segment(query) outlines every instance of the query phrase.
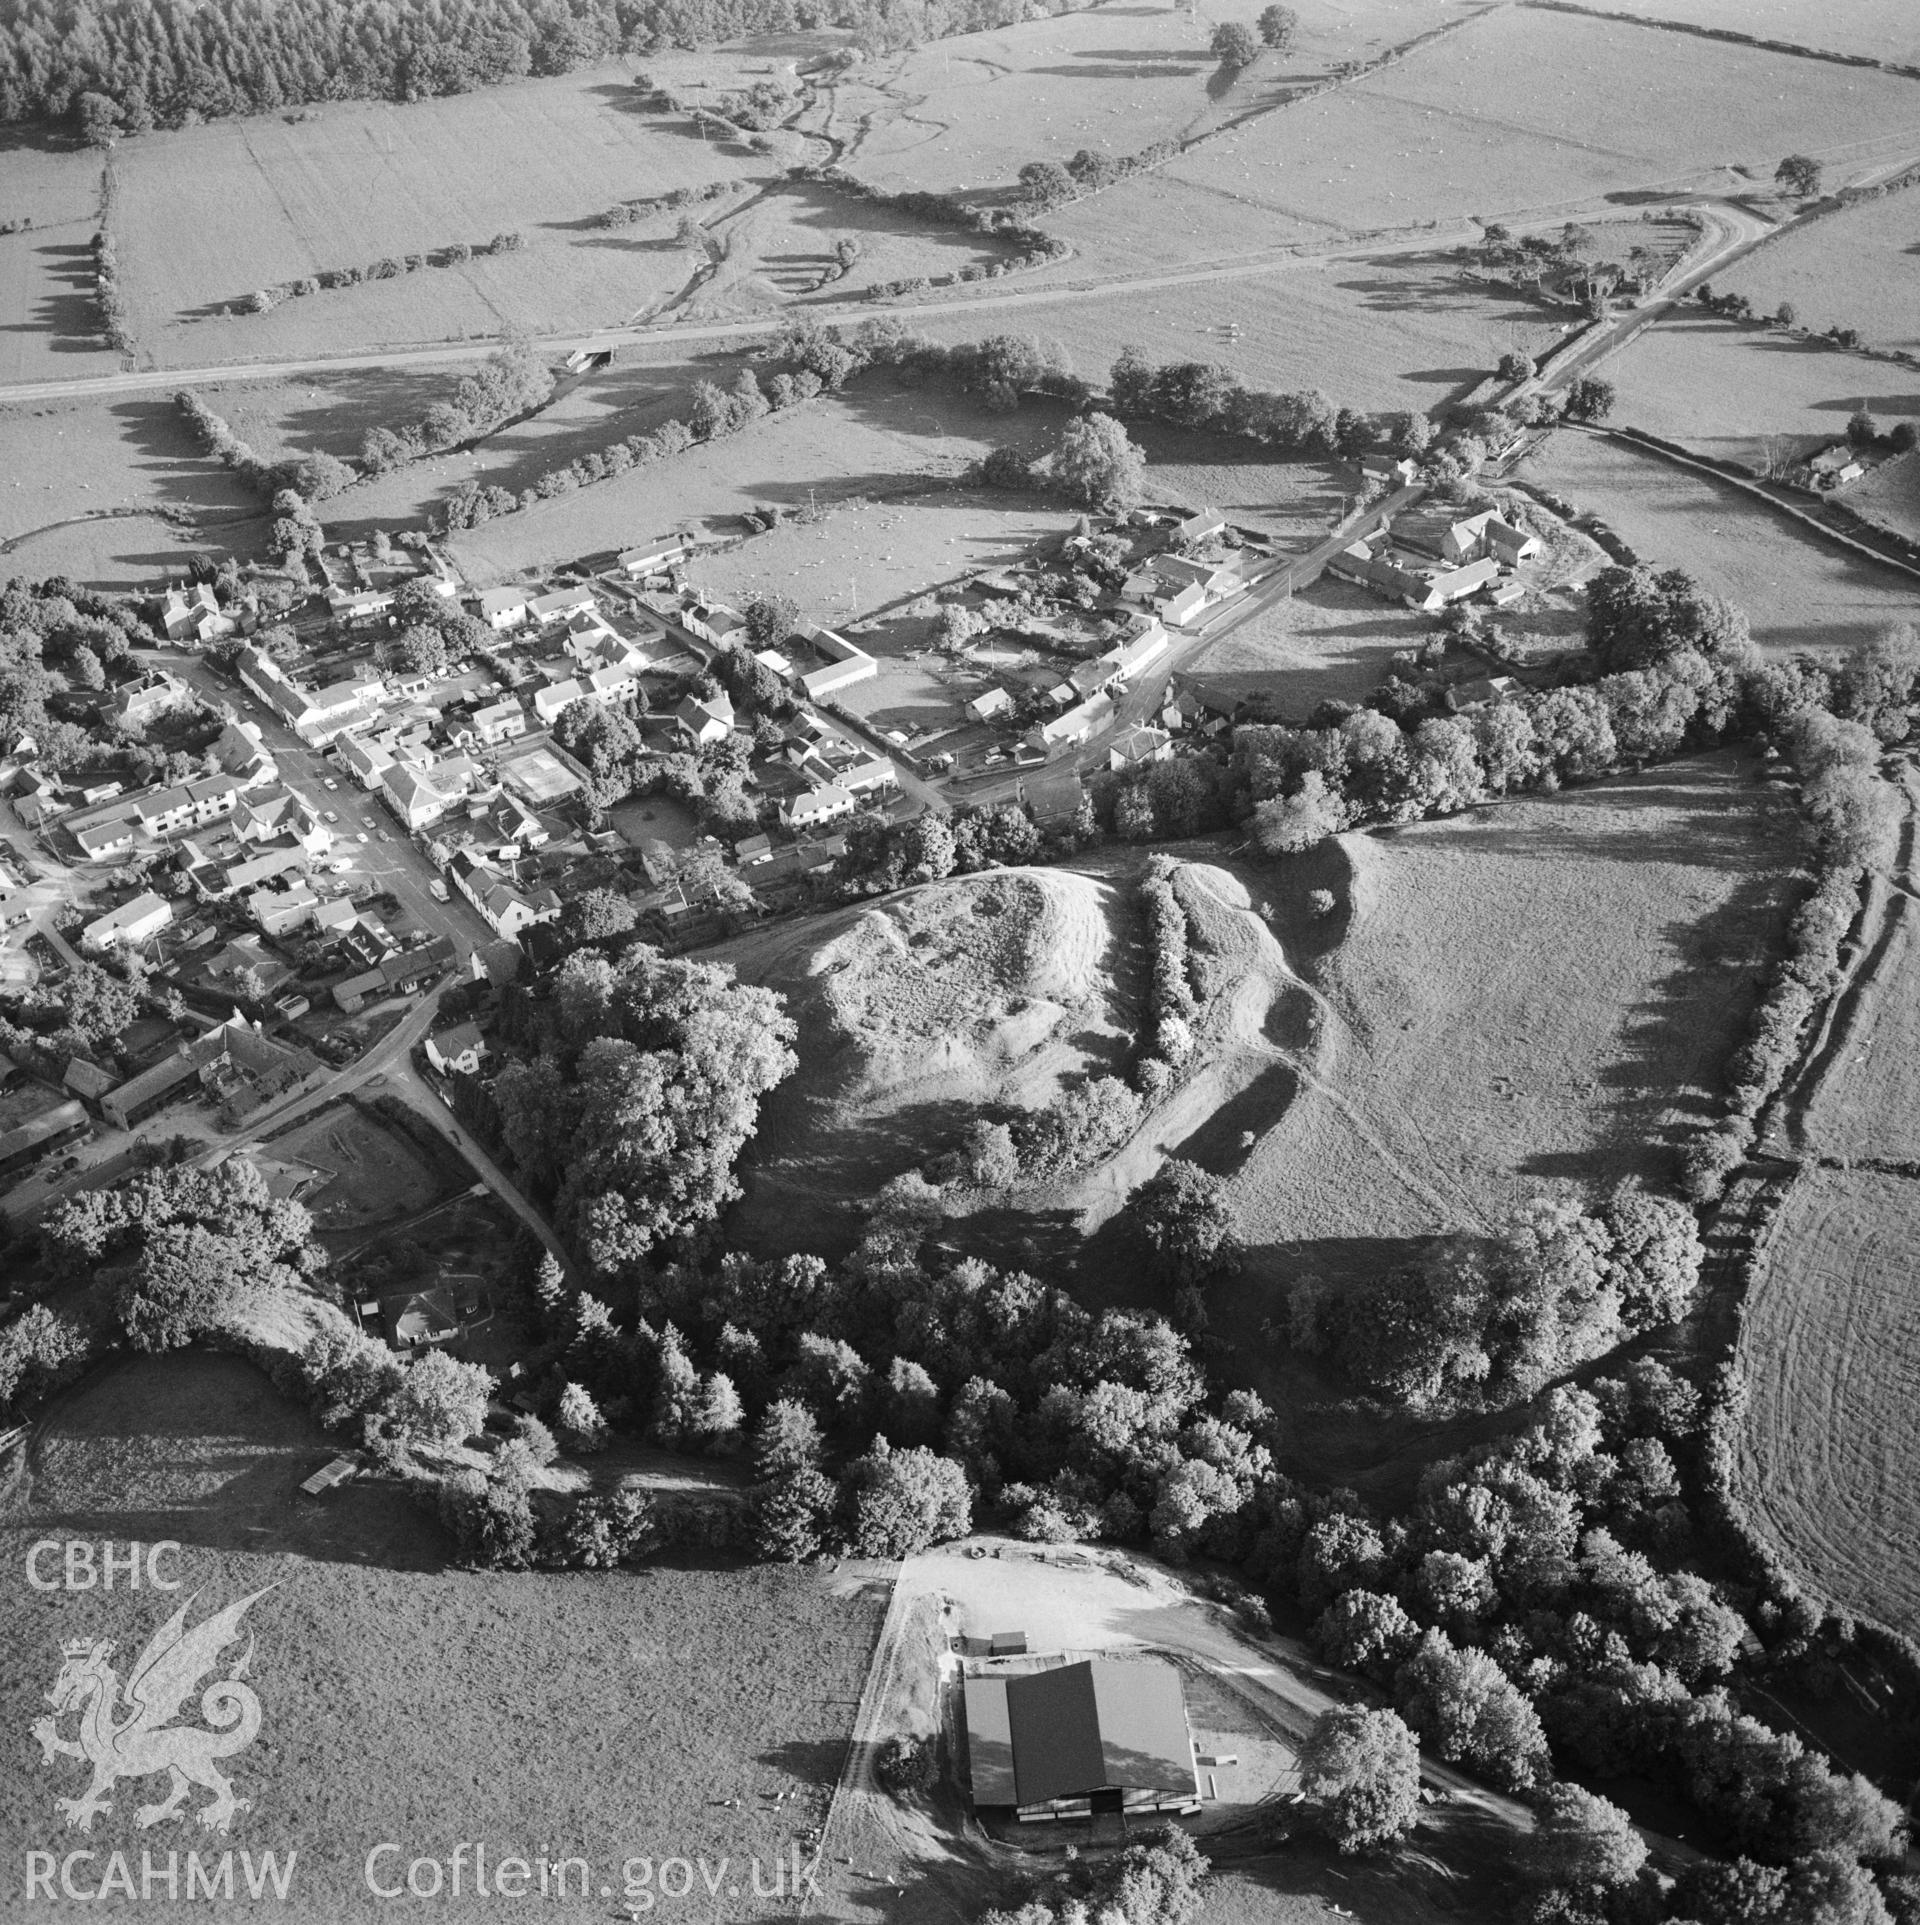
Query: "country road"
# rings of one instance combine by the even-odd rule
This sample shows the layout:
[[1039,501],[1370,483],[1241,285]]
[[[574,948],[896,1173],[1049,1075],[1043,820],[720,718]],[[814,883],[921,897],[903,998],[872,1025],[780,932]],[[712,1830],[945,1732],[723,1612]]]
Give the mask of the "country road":
[[[1321,271],[1344,262],[1411,253],[1423,254],[1472,242],[1483,232],[1477,220],[1400,235],[1285,248],[1167,271],[1085,281],[1053,281],[990,294],[975,293],[919,303],[798,304],[782,312],[841,327],[872,318],[895,318],[912,325],[933,317],[1089,300],[1104,300],[1279,273]],[[280,361],[236,362],[195,367],[143,369],[50,382],[0,385],[0,406],[54,399],[101,397],[242,380],[270,380],[343,370],[429,367],[484,358],[498,350],[505,337],[488,337]],[[760,338],[779,325],[782,313],[749,320],[689,325],[618,325],[602,329],[572,329],[529,336],[532,345],[559,349],[587,343],[669,347]],[[1509,227],[1558,226],[1569,218],[1599,218],[1619,210],[1584,204],[1555,210],[1550,221],[1531,213],[1509,220]],[[1677,190],[1674,198],[1727,211],[1725,205]],[[1758,228],[1770,232],[1769,225],[1748,214]]]

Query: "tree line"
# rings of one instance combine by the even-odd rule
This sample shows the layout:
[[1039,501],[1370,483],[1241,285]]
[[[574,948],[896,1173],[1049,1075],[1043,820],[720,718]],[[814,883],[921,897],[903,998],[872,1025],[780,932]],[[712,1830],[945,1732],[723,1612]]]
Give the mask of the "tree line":
[[68,120],[93,140],[346,98],[408,101],[464,93],[528,75],[553,75],[662,47],[696,49],[754,34],[840,28],[876,51],[930,38],[1004,26],[1026,17],[1017,0],[927,0],[910,19],[878,0],[654,0],[438,0],[406,8],[385,0],[289,0],[266,10],[239,0],[113,0],[87,7],[70,0],[22,0],[0,23],[0,121]]

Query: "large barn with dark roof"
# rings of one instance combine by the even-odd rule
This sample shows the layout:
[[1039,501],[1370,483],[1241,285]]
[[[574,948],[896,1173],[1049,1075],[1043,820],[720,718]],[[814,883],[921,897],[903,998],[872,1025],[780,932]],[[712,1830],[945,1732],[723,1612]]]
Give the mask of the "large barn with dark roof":
[[1095,1659],[1016,1675],[967,1677],[964,1686],[972,1796],[976,1809],[1011,1809],[1022,1819],[1089,1815],[1095,1811],[1154,1812],[1191,1808],[1199,1793],[1180,1674],[1166,1662]]

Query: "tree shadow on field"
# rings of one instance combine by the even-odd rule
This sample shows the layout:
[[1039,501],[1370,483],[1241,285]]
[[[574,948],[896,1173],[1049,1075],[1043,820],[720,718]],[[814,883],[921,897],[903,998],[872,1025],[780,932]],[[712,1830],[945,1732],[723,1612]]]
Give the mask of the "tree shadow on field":
[[32,249],[46,264],[45,277],[57,289],[38,301],[32,321],[8,326],[3,331],[44,334],[53,352],[64,354],[103,353],[111,351],[105,343],[93,296],[95,281],[94,257],[88,245],[54,243]]
[[202,513],[240,517],[258,510],[258,501],[237,478],[200,450],[172,400],[132,398],[114,403],[109,410],[134,458],[133,465],[152,478],[156,495],[170,505]]
[[[875,1744],[859,1747],[833,1737],[789,1740],[757,1754],[755,1762],[805,1784],[827,1790],[835,1783],[850,1752],[864,1750],[866,1763],[875,1763],[882,1746]],[[858,1696],[827,1699],[815,1696],[803,1680],[782,1691],[782,1709],[789,1714],[801,1704],[843,1710],[850,1724]]]
[[38,1534],[151,1542],[169,1539],[204,1549],[268,1556],[290,1554],[323,1561],[423,1572],[446,1568],[448,1546],[440,1529],[396,1483],[350,1483],[316,1500],[298,1487],[340,1449],[301,1407],[284,1398],[256,1367],[237,1358],[189,1350],[160,1357],[114,1359],[84,1378],[49,1409],[32,1441],[32,1526]]

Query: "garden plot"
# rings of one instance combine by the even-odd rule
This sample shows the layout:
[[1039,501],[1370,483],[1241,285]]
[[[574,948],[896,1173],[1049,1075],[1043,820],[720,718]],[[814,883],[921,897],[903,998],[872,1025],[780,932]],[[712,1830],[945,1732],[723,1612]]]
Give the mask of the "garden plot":
[[[185,1352],[115,1364],[54,1405],[37,1429],[30,1469],[0,1530],[0,1554],[17,1574],[30,1542],[83,1516],[90,1536],[180,1541],[161,1568],[184,1586],[163,1602],[148,1588],[66,1593],[7,1585],[0,1634],[15,1657],[0,1688],[6,1718],[20,1732],[41,1715],[67,1638],[112,1638],[121,1674],[182,1599],[192,1621],[266,1586],[245,1619],[254,1639],[246,1674],[262,1705],[260,1739],[225,1764],[249,1804],[224,1837],[177,1825],[157,1851],[235,1852],[297,1854],[289,1900],[269,1907],[299,1925],[386,1919],[394,1907],[368,1890],[366,1854],[381,1840],[403,1841],[401,1876],[413,1855],[447,1861],[457,1840],[487,1840],[490,1859],[580,1856],[590,1867],[589,1893],[543,1899],[540,1915],[575,1925],[608,1918],[629,1856],[758,1859],[768,1873],[825,1814],[884,1602],[874,1585],[846,1572],[662,1561],[635,1572],[498,1575],[451,1569],[440,1530],[396,1484],[361,1480],[316,1501],[297,1490],[339,1447],[256,1370],[232,1357]],[[53,1803],[86,1783],[73,1759],[51,1770],[25,1741],[9,1749],[0,1777],[16,1845],[63,1855],[75,1841]],[[125,1780],[91,1844],[140,1856],[131,1809],[155,1788]],[[700,1917],[739,1922],[766,1916],[743,1879],[739,1893],[702,1902]],[[846,1868],[821,1867],[824,1902],[842,1914],[853,1900]],[[477,1917],[466,1897],[443,1903],[449,1917]]]
[[1613,421],[1645,430],[1712,458],[1740,463],[1759,475],[1788,464],[1843,435],[1849,418],[1863,404],[1885,424],[1920,412],[1920,374],[1752,325],[1690,317],[1645,330],[1627,349],[1607,360],[1602,371],[1618,390]]
[[1889,623],[1912,619],[1920,600],[1920,582],[1842,551],[1736,489],[1604,437],[1558,431],[1526,458],[1517,475],[1560,494],[1610,524],[1643,558],[1656,567],[1682,567],[1747,612],[1755,640],[1769,652],[1843,648],[1868,638]]
[[1811,222],[1754,251],[1713,283],[1717,292],[1746,294],[1759,314],[1773,315],[1783,302],[1793,306],[1799,325],[1821,331],[1834,327],[1851,327],[1873,347],[1920,351],[1920,196],[1905,190],[1860,203]]
[[405,1139],[349,1105],[326,1108],[289,1135],[274,1140],[273,1150],[281,1156],[308,1162],[334,1174],[305,1200],[320,1231],[353,1230],[406,1217],[439,1202],[450,1189],[442,1176]]

